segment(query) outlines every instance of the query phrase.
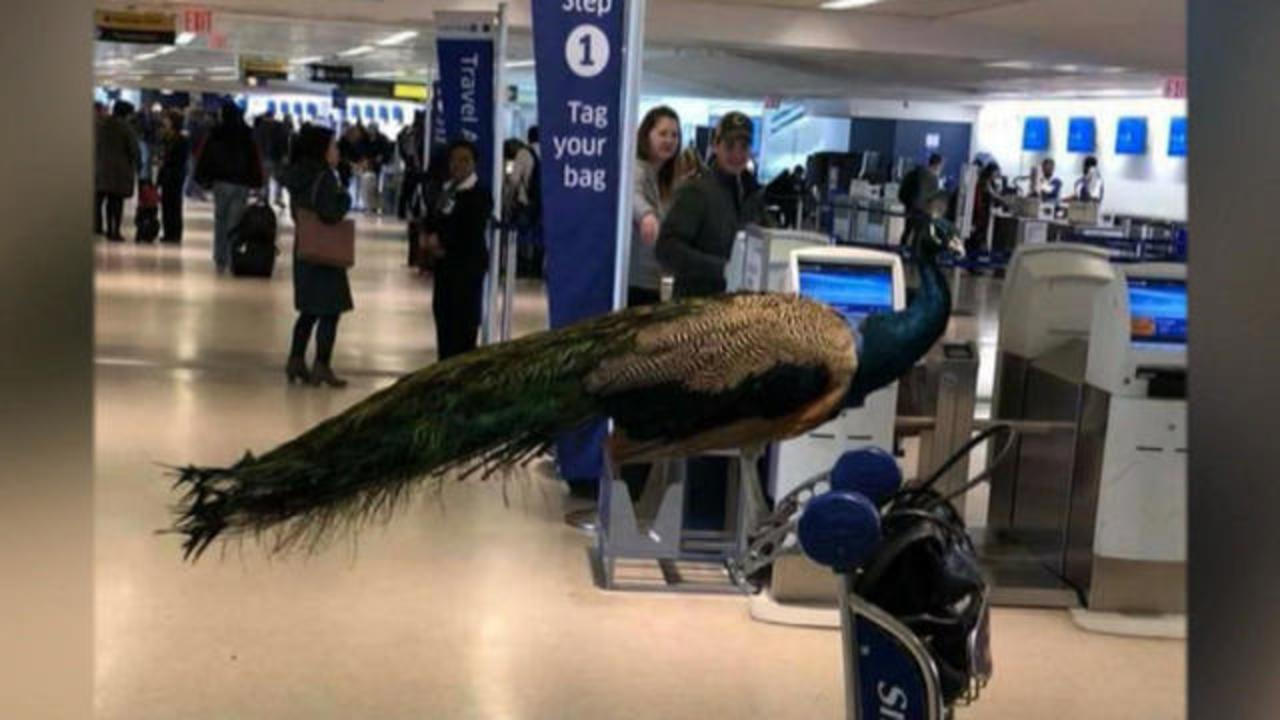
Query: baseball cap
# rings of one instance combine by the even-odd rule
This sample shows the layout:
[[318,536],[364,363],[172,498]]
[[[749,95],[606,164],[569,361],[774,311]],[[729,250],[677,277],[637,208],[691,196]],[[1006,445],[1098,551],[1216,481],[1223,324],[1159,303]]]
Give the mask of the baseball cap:
[[723,116],[717,125],[715,135],[715,141],[718,142],[723,139],[742,138],[749,143],[753,140],[754,128],[751,119],[743,113],[736,111],[731,111]]

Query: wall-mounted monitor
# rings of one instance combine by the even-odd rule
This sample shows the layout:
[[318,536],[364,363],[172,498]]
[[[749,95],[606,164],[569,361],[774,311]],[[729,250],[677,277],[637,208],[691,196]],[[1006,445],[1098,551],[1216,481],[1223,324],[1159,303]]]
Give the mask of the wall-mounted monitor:
[[1122,117],[1118,122],[1116,144],[1116,155],[1144,155],[1147,151],[1147,119],[1143,117]]
[[308,117],[314,118],[318,116],[318,105],[313,102],[308,102],[306,106],[307,112]]
[[1079,153],[1092,153],[1096,151],[1096,123],[1093,117],[1074,117],[1069,120],[1068,137],[1068,152]]
[[1170,138],[1169,142],[1168,155],[1174,157],[1187,157],[1187,117],[1176,117],[1171,120]]
[[1026,151],[1037,152],[1048,151],[1050,144],[1050,122],[1048,117],[1038,116],[1025,118],[1022,148]]

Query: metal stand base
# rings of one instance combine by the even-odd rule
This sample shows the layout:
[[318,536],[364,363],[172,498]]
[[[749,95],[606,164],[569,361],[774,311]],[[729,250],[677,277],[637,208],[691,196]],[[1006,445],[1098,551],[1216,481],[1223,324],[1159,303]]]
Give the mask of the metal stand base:
[[1183,615],[1134,615],[1118,613],[1097,612],[1074,607],[1070,612],[1073,622],[1079,627],[1087,631],[1096,633],[1134,637],[1174,639],[1185,640],[1187,636],[1187,617]]
[[633,504],[627,485],[610,457],[605,465],[610,472],[601,485],[597,517],[596,542],[587,554],[594,581],[601,589],[727,593],[740,594],[724,566],[727,559],[740,555],[746,547],[746,533],[766,510],[756,468],[761,450],[752,449],[723,453],[736,459],[736,496],[731,492],[735,507],[731,509],[732,528],[726,532],[684,531],[685,460],[681,458],[653,462],[643,495]]
[[1041,561],[1022,545],[986,528],[976,528],[969,530],[980,561],[990,580],[990,605],[1002,607],[1058,608],[1077,608],[1081,605],[1079,597],[1074,589],[1047,569]]
[[749,603],[749,612],[752,619],[761,622],[779,625],[829,629],[836,629],[841,627],[839,607],[834,605],[783,603],[777,602],[767,588],[751,596]]

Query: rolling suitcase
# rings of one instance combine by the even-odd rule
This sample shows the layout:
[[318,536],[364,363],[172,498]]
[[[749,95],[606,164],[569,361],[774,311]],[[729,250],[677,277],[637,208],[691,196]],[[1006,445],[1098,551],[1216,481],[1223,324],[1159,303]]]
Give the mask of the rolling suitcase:
[[246,209],[238,225],[233,229],[232,246],[232,274],[238,277],[253,277],[270,278],[273,272],[277,251],[276,241],[277,227],[277,219],[275,213],[262,197]]

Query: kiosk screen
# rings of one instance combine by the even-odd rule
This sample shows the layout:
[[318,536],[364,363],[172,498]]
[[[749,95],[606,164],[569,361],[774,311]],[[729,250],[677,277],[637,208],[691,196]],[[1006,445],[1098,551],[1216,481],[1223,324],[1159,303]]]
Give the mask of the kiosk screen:
[[1162,345],[1160,346],[1185,345],[1187,341],[1187,297],[1186,282],[1179,280],[1172,280],[1141,278],[1129,278],[1128,286],[1132,331],[1131,339],[1136,343]]
[[869,314],[893,311],[893,282],[890,266],[840,264],[828,262],[803,262],[799,263],[799,288],[800,294],[831,306],[841,313],[853,328],[857,328]]

